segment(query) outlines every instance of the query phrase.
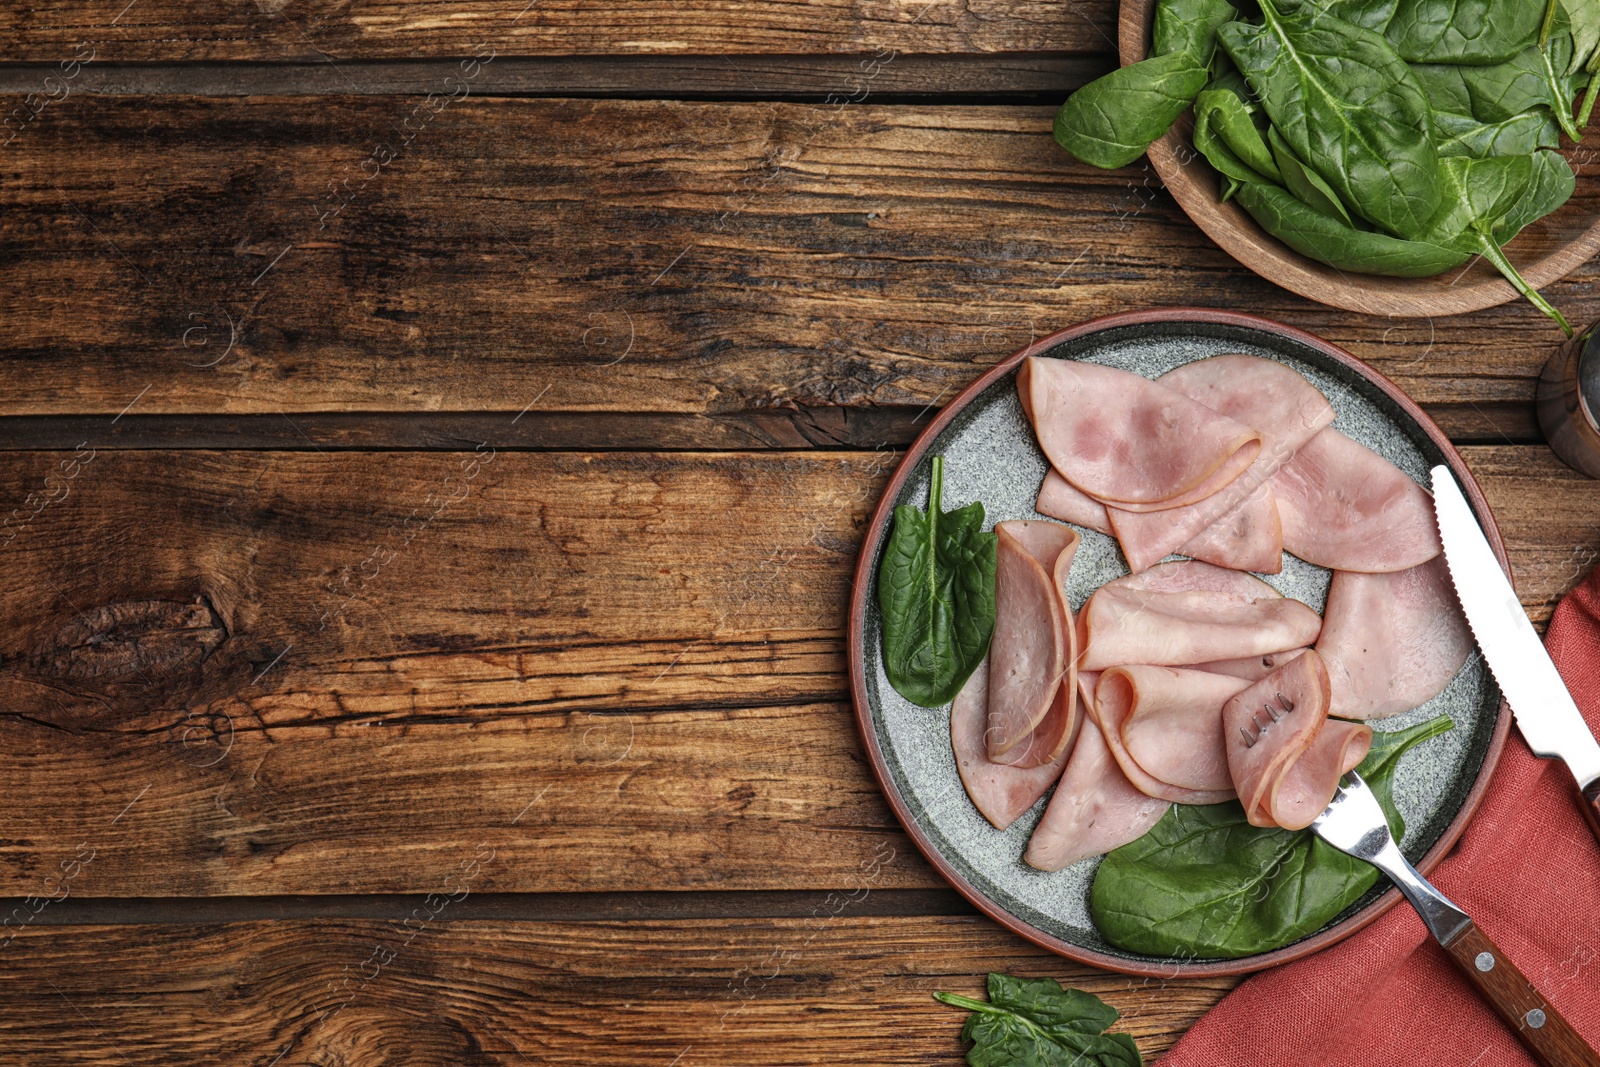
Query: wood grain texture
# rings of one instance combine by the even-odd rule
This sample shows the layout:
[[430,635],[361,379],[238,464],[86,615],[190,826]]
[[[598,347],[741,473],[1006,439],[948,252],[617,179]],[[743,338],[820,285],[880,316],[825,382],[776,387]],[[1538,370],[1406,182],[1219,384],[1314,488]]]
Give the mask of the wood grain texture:
[[[1069,161],[1049,137],[1049,107],[855,106],[463,99],[424,121],[415,101],[354,98],[137,99],[82,96],[49,107],[0,153],[0,282],[12,296],[0,329],[0,355],[68,387],[45,390],[16,374],[0,380],[0,414],[47,415],[192,414],[433,411],[590,412],[708,415],[795,408],[926,407],[951,396],[983,367],[1056,328],[1104,313],[1171,303],[1248,309],[1318,333],[1371,363],[1439,415],[1446,430],[1483,440],[1528,438],[1534,378],[1561,334],[1525,304],[1435,321],[1352,317],[1280,291],[1235,263],[1182,215],[1147,169],[1101,172]],[[1592,264],[1549,292],[1577,323],[1600,318]],[[381,141],[399,154],[380,168],[371,153]],[[423,129],[402,152],[405,121]]]
[[576,0],[344,0],[336,5],[306,0],[266,0],[220,8],[193,0],[140,0],[123,11],[124,0],[87,4],[64,0],[38,0],[0,10],[0,36],[10,42],[9,59],[51,62],[77,42],[90,40],[117,61],[332,59],[465,55],[486,41],[503,53],[516,55],[854,53],[885,49],[925,53],[974,52],[1111,51],[1112,4],[1107,0],[810,0],[717,0],[685,5],[662,5],[651,0],[621,0],[599,9]]
[[[865,764],[846,701],[843,621],[859,532],[895,457],[889,453],[499,454],[469,477],[476,454],[104,452],[71,468],[72,454],[12,453],[0,468],[0,498],[26,508],[0,552],[0,770],[13,810],[0,846],[0,894],[33,895],[81,843],[99,851],[76,894],[113,897],[418,891],[448,871],[462,845],[484,841],[507,858],[479,887],[485,891],[840,888],[886,846],[881,888],[938,888],[939,878],[907,847]],[[1524,598],[1538,618],[1600,555],[1600,484],[1568,472],[1538,447],[1478,447],[1465,450],[1499,515]]]
[[1542,1067],[1600,1067],[1600,1057],[1564,1017],[1480,928],[1471,922],[1444,947],[1447,953],[1492,1009],[1519,1038]]
[[328,921],[197,926],[44,928],[26,932],[3,950],[8,999],[0,1036],[0,1056],[35,1066],[172,1062],[207,1064],[339,1064],[344,1067],[414,1064],[563,1064],[691,1067],[962,1064],[961,1012],[933,1001],[936,989],[982,998],[986,971],[1052,978],[1101,996],[1124,1013],[1116,1028],[1132,1033],[1147,1056],[1161,1052],[1234,984],[1233,980],[1175,981],[1132,979],[1069,964],[1000,931],[984,918],[856,918],[845,901],[804,919],[637,923],[454,923],[447,903],[432,921],[419,896],[417,919],[400,910],[391,922]]

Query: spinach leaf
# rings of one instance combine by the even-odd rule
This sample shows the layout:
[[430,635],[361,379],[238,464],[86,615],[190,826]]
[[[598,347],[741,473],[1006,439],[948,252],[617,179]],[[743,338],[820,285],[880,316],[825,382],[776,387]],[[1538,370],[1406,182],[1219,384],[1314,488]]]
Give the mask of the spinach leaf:
[[1239,95],[1229,90],[1207,88],[1196,97],[1194,119],[1196,132],[1203,126],[1213,135],[1222,141],[1231,152],[1251,170],[1275,182],[1282,180],[1275,160],[1250,114],[1248,106]]
[[1441,178],[1444,190],[1439,217],[1431,223],[1427,238],[1433,242],[1465,252],[1479,254],[1492,263],[1523,296],[1555,321],[1569,337],[1573,332],[1564,315],[1528,284],[1504,254],[1496,232],[1521,198],[1527,194],[1533,182],[1535,162],[1532,156],[1476,158],[1450,157],[1441,161]]
[[1544,13],[1542,4],[1520,0],[1399,0],[1395,15],[1386,28],[1386,35],[1401,57],[1411,62],[1442,62],[1475,65],[1486,65],[1506,61],[1527,47],[1537,45]]
[[1301,254],[1339,269],[1399,277],[1430,277],[1466,263],[1472,255],[1422,240],[1406,240],[1376,232],[1357,229],[1306,205],[1282,189],[1264,183],[1240,187],[1235,198],[1267,232]]
[[1204,66],[1209,64],[1215,50],[1217,29],[1223,24],[1236,18],[1238,13],[1228,0],[1157,0],[1153,21],[1151,54],[1156,56],[1185,51]]
[[1525,194],[1517,200],[1496,226],[1495,235],[1502,244],[1508,243],[1526,226],[1563,206],[1575,189],[1575,174],[1565,158],[1556,152],[1542,151],[1534,154],[1532,179]]
[[1221,199],[1224,203],[1232,198],[1238,189],[1245,185],[1265,182],[1269,180],[1246,164],[1219,138],[1213,134],[1210,123],[1197,119],[1192,132],[1193,145],[1222,176],[1223,184]]
[[1311,0],[1318,8],[1335,17],[1363,28],[1383,33],[1395,16],[1400,0]]
[[[1559,6],[1569,21],[1574,44],[1574,49],[1566,70],[1567,75],[1573,75],[1586,68],[1600,49],[1600,3],[1595,0],[1564,0]],[[1560,18],[1551,18],[1551,33],[1547,37],[1552,37]]]
[[1119,1017],[1118,1011],[1092,995],[1079,990],[1065,989],[1053,979],[1021,979],[991,972],[987,978],[988,1002],[939,991],[933,995],[940,1002],[972,1011],[962,1031],[961,1039],[974,1042],[966,1057],[970,1067],[1141,1067],[1143,1059],[1130,1035],[1104,1033]]
[[1081,161],[1107,170],[1129,164],[1145,151],[1152,142],[1164,134],[1183,111],[1188,108],[1207,81],[1207,66],[1185,51],[1178,51],[1122,67],[1078,89],[1060,108],[1054,120],[1054,137],[1059,145]]
[[1268,138],[1285,187],[1304,204],[1353,228],[1354,222],[1332,188],[1314,171],[1304,165],[1293,152],[1274,127],[1269,129]]
[[[1576,140],[1579,132],[1571,120],[1575,87],[1565,70],[1572,54],[1572,38],[1564,23],[1558,19],[1559,33],[1545,49],[1533,44],[1505,62],[1487,66],[1459,66],[1455,68],[1471,101],[1467,112],[1483,122],[1501,122],[1541,106],[1548,107],[1569,137]],[[1461,111],[1455,106],[1443,110]]]
[[[1271,950],[1314,933],[1361,898],[1380,878],[1376,868],[1336,850],[1311,832],[1252,827],[1237,801],[1201,807],[1175,805],[1146,836],[1109,854],[1101,864],[1091,890],[1089,911],[1100,932],[1111,944],[1127,951],[1170,957],[1237,957]],[[1452,728],[1449,718],[1442,716],[1410,728],[1378,734],[1359,770],[1378,797],[1398,841],[1405,826],[1392,801],[1392,786],[1400,756],[1414,746]]]
[[1423,90],[1430,106],[1436,111],[1470,116],[1483,120],[1474,114],[1471,94],[1463,77],[1465,68],[1452,64],[1414,64],[1411,69],[1413,75]]
[[1434,115],[1434,128],[1440,156],[1470,156],[1475,158],[1530,154],[1542,148],[1555,148],[1559,146],[1560,129],[1554,117],[1547,108],[1540,107],[1500,122],[1485,124],[1470,116],[1435,110]]
[[1438,158],[1429,133],[1429,106],[1420,84],[1383,36],[1309,7],[1280,14],[1272,0],[1261,0],[1263,25],[1231,22],[1220,29],[1218,39],[1252,86],[1271,121],[1299,158],[1310,163],[1356,214],[1402,238],[1419,235],[1439,207]]
[[885,671],[893,687],[905,698],[923,707],[938,707],[952,700],[987,652],[995,621],[996,534],[982,532],[984,509],[979,501],[950,512],[942,511],[943,456],[933,457],[927,513],[907,504],[895,507],[893,530],[884,549],[877,576],[877,595],[881,618]]

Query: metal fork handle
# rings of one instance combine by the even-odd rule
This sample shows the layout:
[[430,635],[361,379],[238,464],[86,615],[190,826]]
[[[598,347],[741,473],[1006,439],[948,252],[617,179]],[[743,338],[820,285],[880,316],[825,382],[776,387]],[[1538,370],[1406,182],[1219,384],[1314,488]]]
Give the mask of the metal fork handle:
[[1464,929],[1473,925],[1471,918],[1425,879],[1403,855],[1385,828],[1383,834],[1389,840],[1371,856],[1370,862],[1391,878],[1418,913],[1434,938],[1442,945],[1447,945]]

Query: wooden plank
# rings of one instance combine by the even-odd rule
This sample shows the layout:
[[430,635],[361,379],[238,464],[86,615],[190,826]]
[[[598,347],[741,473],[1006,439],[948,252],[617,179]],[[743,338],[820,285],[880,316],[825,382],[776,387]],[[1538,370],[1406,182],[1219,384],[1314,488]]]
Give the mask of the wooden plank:
[[370,59],[469,55],[482,46],[507,55],[556,56],[603,54],[863,54],[877,50],[922,53],[1112,51],[1114,8],[1108,0],[819,0],[798,4],[775,0],[714,0],[688,5],[662,5],[651,0],[620,0],[599,9],[578,0],[361,0],[332,7],[307,0],[276,0],[219,8],[192,0],[112,0],[88,4],[62,0],[40,0],[0,10],[0,36],[9,42],[8,59],[55,63],[85,40],[113,61]]
[[[880,887],[931,890],[942,883],[907,845],[866,767],[847,700],[844,617],[860,529],[895,459],[890,453],[501,454],[469,475],[474,454],[103,452],[89,458],[14,452],[0,466],[0,499],[27,507],[0,536],[0,772],[13,812],[0,843],[0,894],[27,895],[82,843],[98,851],[79,897],[415,892],[462,841],[485,840],[507,858],[477,887],[484,892],[834,889],[881,846],[895,849]],[[1467,449],[1501,518],[1525,600],[1538,617],[1600,556],[1600,485],[1564,470],[1538,446]]]
[[[876,56],[814,54],[778,55],[497,56],[471,85],[474,96],[609,96],[660,99],[811,99],[824,103],[831,94],[845,95],[858,104],[863,87],[878,104],[895,98],[931,99],[982,96],[986,102],[1058,100],[1116,65],[1111,53],[1026,52],[994,54],[896,54],[888,64]],[[406,59],[329,62],[321,57],[303,61],[108,62],[98,59],[79,68],[69,87],[71,93],[129,95],[421,95],[438,90],[445,78],[458,72],[456,59]],[[0,63],[0,96],[40,92],[47,76],[59,81],[61,72],[55,63]]]
[[[1188,222],[1140,166],[1106,173],[1072,163],[1049,139],[1050,109],[541,100],[459,101],[435,116],[391,164],[368,163],[375,140],[397,143],[414,103],[367,98],[330,99],[308,109],[301,98],[160,99],[81,97],[44,111],[0,156],[0,281],[14,297],[0,330],[0,355],[34,370],[0,380],[0,414],[93,416],[252,413],[455,411],[704,415],[843,407],[925,408],[949,398],[982,368],[1032,339],[1098,314],[1164,304],[1246,308],[1319,333],[1379,367],[1463,437],[1526,440],[1533,379],[1561,335],[1523,303],[1442,321],[1378,320],[1336,312],[1281,291],[1235,264]],[[1600,318],[1600,266],[1589,265],[1548,293],[1578,323]],[[71,390],[39,390],[40,378],[74,383]]]
[[[1133,979],[1078,966],[1028,945],[982,918],[861,918],[850,909],[862,889],[804,919],[699,922],[547,923],[456,922],[444,897],[418,898],[389,922],[337,921],[122,927],[41,928],[26,931],[5,949],[8,1008],[0,1025],[0,1049],[9,1060],[37,1065],[124,1065],[128,1062],[337,1063],[358,1067],[403,1061],[470,1065],[521,1063],[691,1067],[818,1064],[917,1065],[964,1063],[959,1032],[966,1014],[933,1001],[936,989],[981,997],[986,971],[1050,978],[1098,994],[1124,1013],[1116,1028],[1131,1033],[1149,1057],[1164,1051],[1238,980]],[[439,893],[471,891],[458,881]]]

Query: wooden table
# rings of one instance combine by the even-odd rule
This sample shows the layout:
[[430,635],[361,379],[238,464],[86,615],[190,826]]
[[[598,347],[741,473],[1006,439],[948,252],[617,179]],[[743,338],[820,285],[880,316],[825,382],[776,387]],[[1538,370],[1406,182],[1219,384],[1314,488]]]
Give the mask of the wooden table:
[[[864,765],[844,678],[844,610],[863,521],[903,448],[941,401],[1029,339],[1102,313],[1174,303],[1251,310],[1321,334],[1391,375],[1458,441],[1498,512],[1527,604],[1541,617],[1600,554],[1600,489],[1551,458],[1531,417],[1532,382],[1559,335],[1527,304],[1440,321],[1373,320],[1296,299],[1238,267],[1187,222],[1143,165],[1101,173],[1068,160],[1048,137],[1054,104],[1111,63],[1107,0],[611,0],[252,0],[33,0],[0,8],[8,121],[0,154],[0,499],[9,517],[0,533],[0,892],[13,899],[1,938],[0,1061],[46,1064],[959,1064],[961,1014],[932,1001],[934,989],[977,994],[987,970],[1056,977],[1109,998],[1148,1054],[1163,1051],[1232,983],[1135,981],[1065,963],[1000,930],[945,887],[901,833]],[[1548,292],[1575,322],[1600,318],[1593,265]]]

